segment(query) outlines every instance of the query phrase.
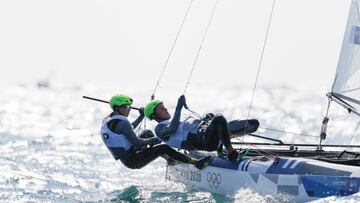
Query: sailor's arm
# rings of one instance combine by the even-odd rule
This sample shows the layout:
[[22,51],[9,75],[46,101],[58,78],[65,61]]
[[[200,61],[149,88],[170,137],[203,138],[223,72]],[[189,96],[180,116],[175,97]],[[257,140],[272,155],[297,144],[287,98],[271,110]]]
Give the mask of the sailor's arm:
[[140,115],[139,116],[136,120],[132,122],[132,125],[134,129],[139,125],[144,118],[145,114],[144,115],[144,110],[145,109],[141,108],[139,110]]
[[160,124],[155,127],[155,133],[157,136],[158,137],[162,139],[163,140],[168,140],[170,137],[172,133],[176,132],[176,130],[174,131],[167,126],[168,125],[162,124]]
[[168,126],[164,125],[161,125],[161,124],[156,127],[155,130],[156,135],[162,139],[167,140],[171,135],[172,134],[176,132],[178,127],[179,127],[180,123],[181,111],[183,107],[185,104],[185,98],[186,97],[182,96],[178,99],[178,101],[175,112],[171,121],[170,120],[170,124]]
[[134,129],[139,125],[144,118],[144,116],[140,115],[136,120],[132,122],[132,125]]
[[115,130],[116,133],[120,133],[126,136],[127,139],[136,147],[140,147],[144,146],[158,142],[158,138],[154,137],[154,138],[145,139],[141,139],[137,137],[131,124],[130,123],[130,122],[125,121],[121,121],[116,125]]

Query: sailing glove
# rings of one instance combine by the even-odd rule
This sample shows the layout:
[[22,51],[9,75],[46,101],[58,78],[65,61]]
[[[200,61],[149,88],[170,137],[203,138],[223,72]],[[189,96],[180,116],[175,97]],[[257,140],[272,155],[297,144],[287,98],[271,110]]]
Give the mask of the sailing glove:
[[141,117],[144,117],[145,116],[144,112],[144,108],[142,107],[140,108],[138,109],[140,110],[138,110]]
[[178,100],[178,102],[176,108],[177,109],[182,109],[185,105],[186,107],[186,100],[184,95],[181,95]]

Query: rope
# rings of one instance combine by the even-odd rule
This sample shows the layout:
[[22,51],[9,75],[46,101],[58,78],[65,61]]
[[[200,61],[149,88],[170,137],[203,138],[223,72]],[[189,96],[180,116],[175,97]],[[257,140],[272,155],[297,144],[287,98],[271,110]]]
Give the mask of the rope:
[[[317,135],[306,134],[302,133],[298,133],[286,131],[280,130],[269,128],[263,128],[259,127],[258,129],[260,129],[276,132],[290,134],[292,135],[303,136],[315,138],[319,138],[318,137]],[[245,136],[234,138],[234,139],[238,140],[243,143],[244,142],[243,137]],[[360,125],[360,122],[359,123]]]
[[256,152],[265,157],[266,157],[270,158],[279,156],[280,155],[276,153],[269,150],[266,150],[255,145],[253,145],[242,143],[245,145],[246,145],[251,148]]
[[258,69],[254,86],[253,91],[249,108],[247,116],[247,118],[249,118],[250,112],[252,107],[254,95],[257,87],[257,84],[259,75],[262,65],[264,55],[267,42],[268,37],[271,24],[273,15],[273,13],[275,6],[276,0],[273,0],[272,8],[271,10],[270,17],[268,23],[267,29],[263,46],[261,56],[259,62]]
[[356,87],[356,88],[351,89],[339,92],[340,93],[342,94],[351,92],[355,91],[360,90],[360,87]]
[[350,143],[353,143],[353,140],[360,125],[360,121],[359,121],[355,130],[352,136]]
[[197,117],[197,118],[201,120],[202,118],[202,116],[198,113],[194,111],[189,108],[187,108],[187,110]]
[[298,133],[286,131],[274,129],[268,128],[260,128],[259,126],[259,129],[267,130],[276,132],[289,134],[303,136],[311,137],[315,137],[318,138],[318,136],[309,134]]
[[[272,152],[270,152],[265,150],[261,148],[256,146],[257,145],[252,145],[244,143],[243,137],[239,138],[234,138],[237,139],[241,142],[240,149],[244,145],[251,147],[258,153],[266,157],[273,156],[275,157],[278,156],[280,155]],[[271,131],[284,133],[296,135],[301,136],[305,136],[309,137],[318,138],[318,136],[314,135],[307,134],[297,133],[286,131],[274,129],[268,128],[260,128],[259,126],[259,129],[262,129]],[[360,122],[359,123],[360,125]]]
[[185,87],[183,94],[184,96],[186,92],[191,79],[191,77],[195,68],[200,53],[204,42],[208,32],[208,30],[212,21],[214,15],[218,2],[218,0],[216,0],[209,20],[204,34],[200,45],[198,50],[197,53],[196,57],[192,66],[192,68],[187,81]]
[[[255,82],[253,89],[251,100],[249,107],[249,109],[247,115],[247,119],[249,118],[252,106],[255,93],[257,86],[258,79],[259,75],[262,65],[264,55],[267,42],[268,37],[271,24],[274,10],[276,2],[276,0],[273,0],[273,2],[269,19],[267,27],[267,29],[263,45],[262,50],[261,56],[259,62],[258,69]],[[248,126],[248,122],[246,122],[244,130],[245,133],[246,131]]]
[[274,158],[280,156],[280,155],[276,153],[271,151],[272,150],[268,150],[258,147],[258,146],[245,143],[242,143],[240,147],[240,150],[242,150],[242,145],[248,146],[251,149],[256,152],[260,155],[268,158]]
[[[136,130],[136,134],[139,135],[140,131],[142,131],[142,129],[143,131],[142,126],[144,122],[143,122],[145,119],[141,121]],[[146,126],[143,128],[146,129]]]
[[155,98],[155,94],[160,84],[160,82],[162,78],[168,63],[171,56],[173,52],[175,46],[180,34],[184,24],[186,20],[190,9],[192,5],[194,0],[191,0],[186,12],[183,19],[180,27],[178,31],[175,39],[173,43],[170,51],[168,55],[164,65],[157,82],[151,97],[151,101],[152,100]]

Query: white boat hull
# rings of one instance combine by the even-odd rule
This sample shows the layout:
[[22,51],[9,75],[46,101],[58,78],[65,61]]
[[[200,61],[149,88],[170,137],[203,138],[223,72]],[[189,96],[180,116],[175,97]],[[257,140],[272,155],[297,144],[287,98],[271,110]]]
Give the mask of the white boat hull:
[[[309,201],[330,196],[347,196],[359,192],[360,181],[360,177],[352,177],[360,172],[358,167],[344,166],[317,161],[304,159],[283,159],[274,167],[274,160],[266,161],[249,161],[250,159],[244,160],[238,163],[222,167],[218,164],[211,164],[203,170],[199,170],[192,166],[187,164],[168,165],[167,170],[167,179],[178,182],[181,182],[192,188],[231,196],[237,193],[240,188],[248,188],[260,194],[268,194],[276,196],[288,196],[289,200],[300,202]],[[317,166],[311,170],[324,170],[322,171],[314,171],[314,173],[324,172],[329,175],[324,175],[300,174],[295,174],[306,170],[310,165],[314,167],[314,163]],[[226,161],[216,158],[219,162],[226,163]],[[338,172],[341,176],[333,175]],[[340,168],[345,168],[345,170],[337,170]]]

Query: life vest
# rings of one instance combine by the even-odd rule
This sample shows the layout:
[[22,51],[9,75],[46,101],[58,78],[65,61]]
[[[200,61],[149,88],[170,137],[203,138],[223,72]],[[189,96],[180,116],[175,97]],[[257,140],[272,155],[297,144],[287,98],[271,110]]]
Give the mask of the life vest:
[[[181,148],[183,143],[187,141],[187,138],[190,132],[191,133],[196,134],[198,125],[198,120],[194,118],[190,117],[188,117],[188,118],[181,122],[178,127],[176,131],[176,132],[171,134],[168,140],[163,140],[165,143],[172,147],[177,148]],[[168,126],[170,124],[170,120],[171,119],[160,122],[158,125],[164,125]]]
[[128,140],[124,134],[119,134],[115,133],[108,128],[108,123],[114,120],[127,121],[128,123],[128,119],[125,116],[117,115],[116,116],[108,117],[103,120],[101,130],[101,136],[104,143],[116,160],[119,159],[119,152],[129,150],[132,145],[130,141]]

